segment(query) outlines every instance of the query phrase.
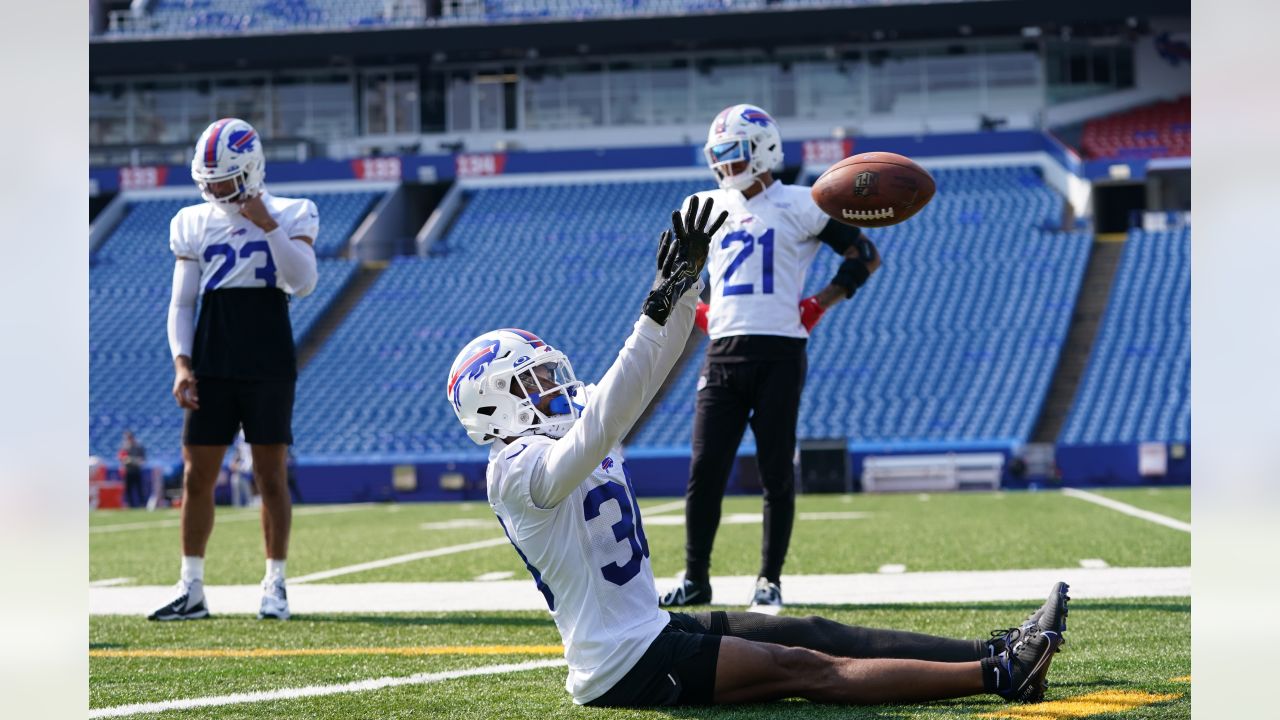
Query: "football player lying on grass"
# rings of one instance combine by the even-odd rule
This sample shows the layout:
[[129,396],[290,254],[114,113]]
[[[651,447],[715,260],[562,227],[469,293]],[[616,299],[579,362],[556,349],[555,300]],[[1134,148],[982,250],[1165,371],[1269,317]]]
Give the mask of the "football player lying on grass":
[[574,375],[567,357],[528,331],[502,328],[469,342],[450,367],[447,396],[469,437],[479,445],[492,444],[487,474],[487,495],[500,523],[542,593],[563,640],[569,671],[566,686],[576,703],[601,707],[755,702],[794,697],[832,703],[871,704],[925,701],[995,693],[1008,700],[1034,702],[1043,699],[1047,670],[1064,637],[1068,586],[1058,582],[1042,607],[1020,625],[983,640],[950,639],[907,632],[848,626],[818,617],[796,618],[733,612],[678,613],[660,610],[639,506],[618,445],[654,395],[682,351],[692,326],[709,239],[725,218],[723,213],[711,224],[711,200],[699,210],[696,196],[683,216],[673,212],[671,229],[662,234],[658,251],[658,272],[629,338],[598,386],[584,386]]

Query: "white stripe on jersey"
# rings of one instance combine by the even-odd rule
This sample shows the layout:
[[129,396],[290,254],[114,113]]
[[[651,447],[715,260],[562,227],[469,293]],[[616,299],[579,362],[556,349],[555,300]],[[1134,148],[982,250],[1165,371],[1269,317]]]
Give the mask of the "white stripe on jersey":
[[777,181],[748,201],[739,191],[718,189],[696,193],[702,203],[708,198],[714,199],[713,215],[722,210],[730,212],[726,222],[713,238],[707,265],[711,280],[711,291],[708,327],[711,339],[740,335],[770,335],[803,338],[809,336],[801,324],[798,307],[806,275],[821,245],[816,238],[830,219],[812,200],[809,187],[787,185]]
[[[237,213],[226,213],[207,203],[185,207],[176,214],[171,223],[170,246],[176,256],[196,259],[200,264],[201,274],[200,293],[216,289],[278,287],[287,292],[294,292],[276,272],[264,231]],[[262,199],[271,215],[290,237],[309,237],[315,240],[319,230],[318,212],[312,200],[276,197],[264,192]]]

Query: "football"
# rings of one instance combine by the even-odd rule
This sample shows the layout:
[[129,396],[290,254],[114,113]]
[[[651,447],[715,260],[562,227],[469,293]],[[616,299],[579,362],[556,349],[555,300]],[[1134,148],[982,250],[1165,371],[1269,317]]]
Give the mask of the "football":
[[936,185],[930,174],[909,158],[889,152],[867,152],[849,157],[832,166],[821,175],[811,188],[811,195],[815,203],[833,219],[859,227],[884,227],[899,223],[918,213],[935,195]]

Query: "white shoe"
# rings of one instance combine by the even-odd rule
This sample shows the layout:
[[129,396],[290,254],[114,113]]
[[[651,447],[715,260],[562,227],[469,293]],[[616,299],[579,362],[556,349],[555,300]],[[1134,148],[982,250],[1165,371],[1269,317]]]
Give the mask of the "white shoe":
[[257,619],[270,619],[287,620],[290,616],[284,578],[265,579],[262,584],[263,594]]
[[149,615],[147,620],[158,621],[169,621],[203,619],[209,617],[209,613],[205,601],[203,590],[203,582],[199,580],[188,581],[179,580],[175,587],[178,596],[169,603]]
[[770,615],[778,615],[783,607],[782,597],[779,586],[760,576],[757,580],[751,603],[746,611]]

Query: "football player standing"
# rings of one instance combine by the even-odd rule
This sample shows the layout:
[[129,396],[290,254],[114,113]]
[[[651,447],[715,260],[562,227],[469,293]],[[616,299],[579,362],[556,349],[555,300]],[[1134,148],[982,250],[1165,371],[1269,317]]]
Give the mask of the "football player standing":
[[[697,323],[711,338],[698,384],[686,505],[686,568],[677,585],[660,599],[663,606],[702,605],[711,602],[710,563],[724,493],[745,428],[750,423],[756,439],[759,474],[763,488],[763,540],[760,567],[750,610],[774,614],[782,608],[781,576],[795,515],[794,457],[799,406],[807,369],[806,345],[809,332],[828,309],[853,295],[881,265],[877,249],[858,229],[833,220],[813,203],[808,187],[786,185],[772,177],[783,161],[782,141],[775,121],[761,108],[743,104],[724,109],[712,122],[703,151],[720,187],[693,196],[729,212],[729,219],[712,240],[708,264],[711,303],[698,305]],[[806,274],[823,243],[845,258],[829,284],[815,296],[801,299]]]
[[[287,448],[292,442],[291,422],[297,371],[288,297],[308,295],[318,283],[317,263],[313,245],[320,224],[313,201],[271,196],[264,187],[265,163],[260,137],[248,122],[227,117],[209,125],[197,142],[190,173],[206,202],[181,209],[171,222],[170,245],[176,257],[167,329],[175,371],[173,395],[185,414],[183,441],[182,563],[176,598],[150,615],[151,620],[202,619],[210,614],[204,596],[203,562],[214,519],[214,488],[226,450],[241,429],[249,444],[262,501],[261,520],[267,561],[259,618],[287,619],[290,613],[284,584],[291,519],[291,502],[286,483]],[[194,310],[200,298],[199,321]]]
[[457,356],[449,371],[445,396],[472,441],[491,446],[486,476],[487,498],[503,530],[532,577],[562,637],[569,671],[565,686],[577,704],[630,707],[747,703],[797,696],[820,702],[867,704],[920,701],[993,693],[1010,700],[1033,702],[1043,699],[1049,665],[1063,640],[1068,599],[1066,583],[1057,583],[1043,606],[1019,626],[994,633],[989,640],[943,638],[914,633],[849,626],[818,617],[792,618],[741,612],[679,613],[658,608],[650,553],[632,481],[619,445],[680,357],[692,327],[708,244],[726,215],[708,225],[712,202],[692,199],[660,243],[657,275],[630,336],[597,386],[584,386],[575,376],[567,356],[528,331],[502,328],[474,338]]

